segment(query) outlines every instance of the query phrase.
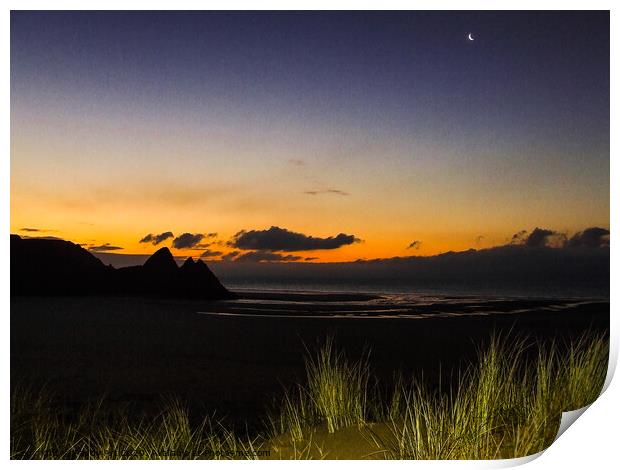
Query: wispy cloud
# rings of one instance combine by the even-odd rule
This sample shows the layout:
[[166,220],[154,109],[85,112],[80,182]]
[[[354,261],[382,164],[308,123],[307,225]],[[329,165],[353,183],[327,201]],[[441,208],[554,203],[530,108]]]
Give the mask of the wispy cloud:
[[236,250],[234,250],[222,256],[222,260],[226,261],[230,261],[234,260],[235,257],[240,254],[240,251]]
[[414,240],[414,241],[410,243],[407,247],[407,249],[413,249],[418,250],[420,247],[422,243],[420,240]]
[[24,232],[56,232],[56,230],[47,229],[35,228],[27,227],[23,227],[25,228],[20,228],[19,231]]
[[214,251],[207,249],[207,250],[203,252],[200,256],[200,257],[205,258],[212,258],[221,256],[224,253],[220,251]]
[[304,191],[304,194],[315,196],[325,194],[330,195],[346,196],[350,196],[350,193],[341,190],[335,189],[329,189],[325,190],[312,190]]
[[105,243],[101,245],[91,245],[87,248],[91,251],[98,252],[114,251],[118,250],[123,249],[122,247],[118,246],[112,245],[109,243]]

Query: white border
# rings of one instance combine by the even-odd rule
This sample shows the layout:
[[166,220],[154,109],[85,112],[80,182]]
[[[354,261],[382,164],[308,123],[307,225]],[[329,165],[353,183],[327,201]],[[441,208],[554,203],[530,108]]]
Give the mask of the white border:
[[[144,2],[128,0],[89,1],[63,0],[52,3],[44,1],[11,1],[7,2],[0,22],[2,60],[5,72],[2,78],[2,138],[4,150],[0,166],[2,197],[0,224],[0,254],[0,291],[3,299],[2,318],[3,369],[2,404],[2,428],[0,442],[4,459],[9,461],[9,357],[9,234],[10,209],[9,198],[10,176],[10,90],[9,81],[10,59],[10,9],[188,9],[192,10],[209,9],[396,9],[465,10],[488,9],[503,10],[552,9],[594,9],[611,10],[611,83],[618,82],[618,60],[613,54],[619,50],[617,28],[619,24],[610,1],[560,1],[530,0],[497,2],[493,1],[420,1],[414,2],[387,0],[380,2],[364,0],[353,1],[317,0],[283,1],[279,0],[208,2],[178,0],[174,2],[155,0]],[[577,425],[573,426],[537,459],[528,464],[528,468],[600,468],[609,468],[612,462],[617,463],[617,424],[620,387],[615,379],[604,393],[584,414]],[[611,253],[611,300],[612,346],[610,358],[610,369],[615,368],[618,355],[618,326],[613,309],[620,284],[617,274],[618,259],[617,252],[612,244]],[[500,461],[490,462],[380,462],[391,467],[456,468],[495,468],[523,462]],[[613,158],[616,147],[618,97],[612,85],[611,94],[611,137],[610,176],[612,182],[618,182],[618,167]],[[619,191],[611,184],[611,226],[616,226]],[[125,466],[178,465],[178,462],[165,461],[161,462],[117,462],[113,464]],[[182,462],[187,465],[220,465],[236,467],[249,463],[234,461],[230,462]],[[290,464],[290,462],[254,462],[250,464],[263,468]],[[64,462],[60,465],[94,466],[107,464],[100,462]],[[10,461],[10,465],[59,465],[52,462],[25,462]],[[318,464],[333,468],[352,464],[329,461]],[[377,464],[372,462],[355,461],[353,465],[363,467]],[[318,465],[314,462],[301,462],[297,465]]]

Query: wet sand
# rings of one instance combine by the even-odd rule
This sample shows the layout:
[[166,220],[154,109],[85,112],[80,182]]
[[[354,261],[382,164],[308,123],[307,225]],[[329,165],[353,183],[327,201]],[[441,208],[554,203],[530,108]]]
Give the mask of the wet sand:
[[259,420],[266,406],[282,393],[283,387],[304,379],[304,356],[329,334],[335,336],[337,345],[354,359],[370,349],[372,368],[380,378],[390,379],[395,371],[418,374],[422,371],[429,382],[450,379],[462,364],[474,358],[476,350],[495,330],[544,339],[563,339],[576,336],[589,329],[609,330],[609,304],[606,300],[560,299],[540,299],[536,300],[461,298],[420,298],[412,302],[375,296],[271,293],[243,293],[243,298],[233,302],[211,302],[129,298],[15,298],[11,300],[11,385],[26,384],[36,387],[44,385],[67,403],[82,403],[105,393],[111,401],[156,411],[161,395],[174,394],[186,399],[196,411],[214,410],[239,422]]

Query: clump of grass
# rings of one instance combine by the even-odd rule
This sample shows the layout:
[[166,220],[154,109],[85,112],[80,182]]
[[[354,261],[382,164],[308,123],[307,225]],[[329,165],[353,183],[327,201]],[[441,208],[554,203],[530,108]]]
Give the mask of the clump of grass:
[[563,356],[560,379],[563,389],[561,394],[563,411],[573,410],[585,407],[595,401],[603,388],[607,373],[609,353],[609,343],[607,338],[601,335],[595,336],[584,335],[576,342],[570,344],[567,353]]
[[337,350],[332,337],[328,337],[315,356],[308,355],[306,359],[306,386],[299,384],[294,388],[286,392],[278,408],[268,416],[272,437],[288,433],[293,441],[300,441],[308,436],[314,426],[325,425],[330,434],[341,428],[353,425],[361,426],[366,423],[369,413],[369,402],[377,401],[369,398],[370,367],[367,354],[357,361],[349,361],[342,351]]
[[404,458],[411,459],[426,458],[431,455],[438,459],[448,459],[453,458],[456,447],[449,421],[450,410],[441,396],[426,392],[421,386],[413,385],[410,389],[397,391],[402,401],[402,411],[396,415],[393,411],[389,418],[389,426],[392,432],[392,438],[387,442],[382,442],[382,446],[386,448],[386,458]]
[[136,422],[130,422],[126,415],[118,412],[110,414],[102,409],[102,401],[86,406],[70,417],[53,408],[50,395],[15,392],[11,396],[11,459],[18,459],[241,459],[256,458],[260,453],[256,448],[257,439],[241,438],[223,426],[221,422],[206,417],[197,427],[190,426],[187,410],[179,400],[169,399],[164,407],[164,412],[153,421],[141,419]]
[[280,405],[275,412],[268,413],[268,421],[272,437],[280,436],[288,433],[293,443],[300,441],[305,437],[307,429],[315,424],[315,415],[310,403],[305,389],[298,385],[294,391],[285,393]]
[[400,373],[395,376],[391,394],[381,394],[372,382],[368,354],[355,361],[348,360],[329,337],[315,357],[308,357],[306,364],[307,383],[287,392],[277,410],[268,416],[270,433],[241,437],[213,418],[207,416],[198,426],[192,426],[183,402],[173,399],[166,401],[163,413],[153,420],[130,421],[126,413],[106,411],[103,400],[89,405],[74,413],[64,413],[55,406],[50,394],[16,388],[11,395],[11,459],[205,459],[258,458],[270,445],[285,448],[285,457],[293,459],[324,458],[331,450],[322,448],[314,439],[321,426],[331,435],[356,424],[365,436],[369,435],[380,450],[372,454],[391,459],[490,459],[520,457],[541,451],[551,444],[557,432],[561,412],[587,406],[599,396],[605,380],[609,350],[607,335],[590,332],[567,344],[539,344],[520,339],[496,336],[479,352],[477,361],[461,373],[455,385],[431,389],[421,380],[405,381]]
[[368,357],[366,356],[355,362],[348,361],[342,351],[338,351],[334,346],[333,338],[329,337],[315,358],[310,357],[306,363],[308,384],[307,392],[308,398],[318,418],[325,421],[329,433],[333,433],[340,428],[356,424],[361,425],[365,423],[366,419],[368,392],[368,386],[370,375]]
[[588,334],[564,348],[557,345],[537,345],[538,353],[533,360],[526,357],[526,345],[524,339],[511,342],[494,337],[486,349],[480,352],[476,365],[466,371],[454,392],[442,394],[417,385],[408,389],[402,388],[397,392],[404,405],[401,412],[390,416],[392,439],[385,443],[387,458],[430,459],[490,459],[520,457],[541,451],[551,444],[557,432],[562,411],[583,407],[594,401],[602,389],[607,369],[608,343],[603,335]]

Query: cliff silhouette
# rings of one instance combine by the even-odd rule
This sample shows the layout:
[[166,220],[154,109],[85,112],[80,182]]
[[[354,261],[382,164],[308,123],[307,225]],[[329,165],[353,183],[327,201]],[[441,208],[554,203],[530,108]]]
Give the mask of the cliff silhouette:
[[202,260],[195,261],[189,257],[180,268],[168,248],[161,248],[156,252],[142,265],[116,269],[105,264],[85,249],[71,242],[62,240],[21,238],[17,235],[11,235],[10,244],[11,255],[10,259],[11,295],[32,296],[113,295],[159,296],[213,300],[232,298],[235,296],[225,288]]

